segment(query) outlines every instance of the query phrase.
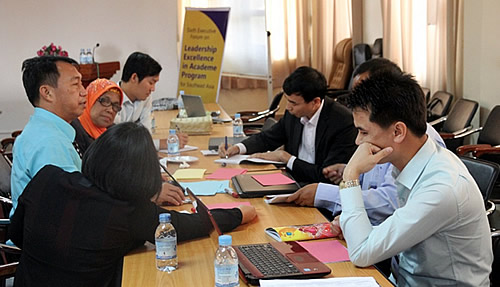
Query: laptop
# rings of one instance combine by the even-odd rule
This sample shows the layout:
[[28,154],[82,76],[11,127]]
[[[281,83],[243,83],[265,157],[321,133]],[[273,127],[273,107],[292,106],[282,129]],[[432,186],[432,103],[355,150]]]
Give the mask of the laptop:
[[[318,278],[330,274],[331,270],[296,242],[292,241],[288,242],[275,242],[259,244],[239,245],[233,246],[238,256],[240,276],[247,282],[253,285],[259,285],[259,279],[265,279]],[[215,245],[218,246],[218,236],[223,234],[206,205],[188,188],[186,188],[188,195],[191,199],[203,223],[209,227],[209,234]]]
[[206,112],[201,98],[200,96],[190,95],[181,95],[184,107],[186,111],[188,117],[202,117],[206,116]]

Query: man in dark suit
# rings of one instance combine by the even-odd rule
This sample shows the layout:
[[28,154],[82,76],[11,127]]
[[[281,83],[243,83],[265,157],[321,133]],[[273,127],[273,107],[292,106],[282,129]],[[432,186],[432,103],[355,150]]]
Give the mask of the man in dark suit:
[[[326,79],[321,73],[310,67],[303,66],[294,71],[285,81],[283,85],[283,90],[288,101],[285,114],[274,126],[267,130],[253,136],[234,146],[230,146],[226,151],[224,145],[219,146],[219,155],[223,157],[238,154],[250,154],[254,157],[277,161],[284,162],[296,180],[302,183],[321,182],[328,182],[322,172],[323,168],[336,163],[347,163],[356,148],[355,141],[357,132],[354,127],[351,112],[325,95],[327,88]],[[283,145],[285,150],[275,150]]]

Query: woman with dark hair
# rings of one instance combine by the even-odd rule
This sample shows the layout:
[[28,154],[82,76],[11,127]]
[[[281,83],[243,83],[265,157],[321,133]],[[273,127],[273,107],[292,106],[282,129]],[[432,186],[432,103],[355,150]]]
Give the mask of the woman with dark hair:
[[[28,185],[19,200],[19,204],[12,219],[9,234],[12,241],[23,250],[19,265],[16,272],[15,286],[119,286],[121,282],[121,273],[123,258],[129,251],[143,244],[146,240],[154,243],[154,231],[158,224],[158,214],[166,212],[171,213],[172,223],[176,229],[179,242],[207,235],[206,230],[197,214],[186,214],[162,209],[149,200],[161,191],[162,181],[156,152],[149,132],[143,126],[128,122],[111,127],[90,146],[83,158],[82,173],[76,172],[68,173],[55,166],[48,165],[41,169]],[[229,231],[253,219],[256,215],[254,207],[243,206],[227,210],[212,210],[213,215],[224,231]]]

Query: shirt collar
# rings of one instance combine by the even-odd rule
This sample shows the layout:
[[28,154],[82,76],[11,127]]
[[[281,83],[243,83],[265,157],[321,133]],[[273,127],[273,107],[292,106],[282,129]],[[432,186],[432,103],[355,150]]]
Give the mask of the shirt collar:
[[76,134],[76,132],[74,128],[67,122],[60,117],[53,113],[45,109],[37,107],[35,107],[35,110],[33,116],[36,117],[44,119],[53,124],[66,136],[73,142],[75,138]]
[[[123,96],[123,101],[122,106],[125,102],[129,102],[132,103],[132,102],[127,95],[123,89],[122,88]],[[119,81],[118,85],[121,87],[121,81]]]
[[324,100],[322,100],[319,108],[310,119],[304,116],[300,118],[300,122],[304,125],[309,124],[313,126],[316,126],[318,122],[319,118],[320,115],[324,104]]
[[407,164],[401,172],[395,166],[393,170],[393,174],[397,182],[404,186],[411,191],[414,185],[420,177],[426,166],[436,151],[437,150],[435,142],[434,142],[429,136],[424,144],[415,155]]

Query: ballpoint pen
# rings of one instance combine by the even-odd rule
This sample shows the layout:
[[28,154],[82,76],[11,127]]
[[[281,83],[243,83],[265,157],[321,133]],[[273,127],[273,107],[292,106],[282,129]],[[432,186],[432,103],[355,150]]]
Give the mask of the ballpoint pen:
[[228,147],[228,143],[227,136],[225,136],[225,153],[226,153],[225,157],[227,160],[228,156],[227,151]]

